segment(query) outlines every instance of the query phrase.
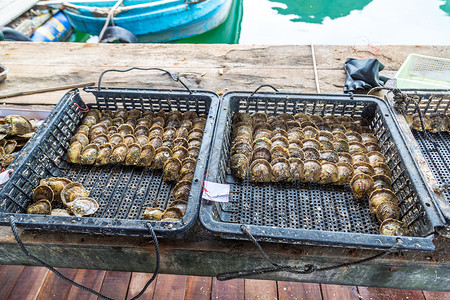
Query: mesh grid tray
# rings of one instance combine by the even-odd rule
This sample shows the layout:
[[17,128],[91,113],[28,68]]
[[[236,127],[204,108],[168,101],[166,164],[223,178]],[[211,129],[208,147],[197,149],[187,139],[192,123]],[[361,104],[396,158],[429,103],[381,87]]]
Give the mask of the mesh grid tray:
[[[86,106],[77,89],[65,95],[54,109],[51,118],[37,133],[16,160],[15,172],[0,193],[0,199],[4,199],[0,206],[0,224],[6,224],[10,215],[13,214],[22,228],[116,235],[148,235],[148,230],[141,218],[145,207],[156,206],[165,209],[168,204],[174,184],[162,181],[162,172],[146,168],[114,165],[98,167],[68,164],[65,159],[70,140],[83,116],[82,108]],[[211,92],[190,92],[183,90],[123,89],[117,88],[85,88],[86,92],[92,93],[97,101],[87,105],[92,108],[116,110],[122,108],[158,111],[162,109],[168,111],[176,109],[182,112],[191,110],[208,115],[185,215],[179,222],[152,222],[152,226],[159,237],[182,238],[197,219],[202,178],[206,167],[219,101],[217,95]],[[99,202],[99,210],[91,217],[72,217],[24,214],[24,210],[30,202],[33,190],[39,183],[40,179],[55,176],[65,177],[83,184],[90,192],[90,196]]]
[[[438,184],[446,188],[442,189],[442,197],[436,197],[436,201],[439,205],[440,209],[447,221],[450,221],[450,191],[448,187],[450,183],[450,132],[430,133],[426,133],[415,130],[411,130],[418,144],[422,154],[434,176]],[[403,93],[413,100],[405,102],[405,113],[417,113],[418,108],[425,115],[432,115],[437,113],[446,114],[450,114],[450,91],[440,90],[423,90],[419,91],[413,90],[402,90]],[[418,107],[413,103],[417,101]]]
[[404,249],[425,250],[434,250],[432,239],[435,228],[443,222],[440,216],[430,204],[430,194],[410,153],[386,103],[378,98],[370,96],[360,96],[313,94],[263,93],[254,95],[247,92],[230,92],[223,96],[219,112],[207,170],[210,171],[205,180],[230,184],[230,199],[228,203],[210,202],[202,199],[199,219],[206,228],[226,238],[245,239],[240,227],[241,224],[248,225],[249,231],[261,241],[376,249],[388,248],[396,242],[396,237],[379,235],[378,231],[379,225],[374,215],[370,214],[367,200],[354,200],[349,186],[343,187],[296,182],[292,183],[253,183],[248,180],[235,180],[231,175],[228,166],[232,117],[236,111],[247,112],[261,112],[272,114],[304,112],[310,114],[361,117],[368,119],[393,172],[393,190],[398,196],[403,221],[409,225],[411,236],[402,237]]

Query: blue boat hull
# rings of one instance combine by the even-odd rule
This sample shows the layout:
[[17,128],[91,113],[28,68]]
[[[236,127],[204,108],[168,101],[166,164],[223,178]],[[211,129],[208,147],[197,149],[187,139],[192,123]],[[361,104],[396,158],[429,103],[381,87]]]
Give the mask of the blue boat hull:
[[[171,6],[160,7],[149,9],[138,9],[134,12],[129,10],[114,17],[114,24],[130,31],[138,37],[140,42],[160,42],[171,41],[189,37],[206,32],[220,25],[228,16],[233,0],[206,0],[202,2],[194,4],[187,4],[182,1],[173,3]],[[89,33],[93,35],[99,35],[106,21],[106,17],[96,17],[91,12],[66,10],[65,13],[74,28],[80,31]]]

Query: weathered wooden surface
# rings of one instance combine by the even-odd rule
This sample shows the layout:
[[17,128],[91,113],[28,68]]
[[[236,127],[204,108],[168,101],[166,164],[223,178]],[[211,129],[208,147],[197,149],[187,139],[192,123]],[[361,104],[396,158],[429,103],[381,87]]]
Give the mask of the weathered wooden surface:
[[[11,69],[7,79],[0,87],[0,95],[17,92],[97,80],[100,73],[109,68],[125,69],[133,66],[146,67],[158,67],[178,72],[192,89],[207,89],[221,93],[230,90],[253,90],[261,84],[271,84],[283,91],[298,92],[316,92],[310,46],[200,45],[118,45],[11,43],[0,43],[0,55],[2,62]],[[449,290],[450,284],[449,241],[443,238],[436,238],[437,251],[430,253],[405,252],[401,255],[391,255],[383,259],[341,269],[306,275],[297,275],[283,272],[254,278],[357,285],[435,290]],[[52,265],[60,267],[147,272],[154,271],[154,248],[148,238],[130,237],[110,237],[30,231],[23,231],[20,235],[31,252],[46,259]],[[183,241],[161,240],[161,272],[166,273],[205,276],[213,276],[221,272],[260,266],[266,264],[251,243],[227,240],[213,237],[196,225],[190,237]],[[435,56],[450,57],[450,50],[446,47],[422,46],[385,46],[377,52],[366,47],[336,46],[314,46],[321,92],[326,93],[342,93],[345,76],[343,64],[347,57],[376,57],[386,66],[384,74],[393,75],[410,52]],[[378,252],[371,251],[318,247],[264,244],[267,253],[281,263],[299,264],[312,263],[323,266],[366,257]],[[160,72],[133,71],[128,73],[107,73],[104,82],[105,86],[168,88],[182,88]],[[30,265],[35,263],[21,253],[8,227],[0,227],[0,264]],[[55,105],[63,95],[65,91],[54,92],[3,99],[2,103],[16,105]],[[223,285],[214,280],[213,287]]]

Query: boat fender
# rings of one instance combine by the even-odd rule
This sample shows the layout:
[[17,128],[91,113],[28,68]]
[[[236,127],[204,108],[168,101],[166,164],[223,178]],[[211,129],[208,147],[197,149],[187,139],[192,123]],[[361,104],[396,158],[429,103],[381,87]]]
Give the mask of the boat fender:
[[23,34],[9,27],[1,27],[0,29],[4,37],[4,40],[7,41],[32,41],[30,38]]
[[127,43],[136,43],[138,42],[138,38],[131,32],[124,28],[117,26],[110,26],[108,27],[107,27],[103,36],[101,40],[99,41],[102,43],[112,43],[116,42]]

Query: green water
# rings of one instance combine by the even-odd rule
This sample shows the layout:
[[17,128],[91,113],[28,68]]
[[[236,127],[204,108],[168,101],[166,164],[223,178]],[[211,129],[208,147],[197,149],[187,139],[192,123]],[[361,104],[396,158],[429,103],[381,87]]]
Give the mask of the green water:
[[[422,45],[450,45],[450,36],[448,32],[450,25],[450,0],[302,0],[235,0],[226,21],[218,27],[201,35],[177,41],[174,43],[216,43],[239,44],[312,44],[377,45],[399,45],[403,44]],[[76,41],[84,42],[89,36],[76,31]]]

